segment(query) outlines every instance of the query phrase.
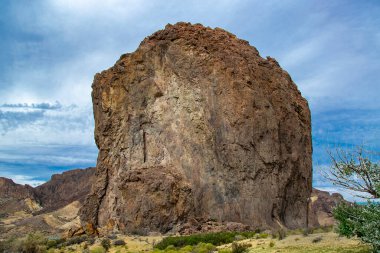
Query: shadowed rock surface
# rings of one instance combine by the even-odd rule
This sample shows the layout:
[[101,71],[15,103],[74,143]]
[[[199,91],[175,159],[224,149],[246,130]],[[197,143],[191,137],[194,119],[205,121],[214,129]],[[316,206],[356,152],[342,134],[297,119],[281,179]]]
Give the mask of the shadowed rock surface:
[[192,220],[199,222],[210,220],[241,223],[253,227],[273,227],[281,225],[291,228],[305,226],[307,213],[307,201],[311,192],[311,156],[312,152],[310,118],[310,113],[307,102],[301,95],[291,78],[272,57],[262,58],[256,49],[234,35],[219,28],[211,29],[198,24],[178,23],[155,33],[145,39],[134,53],[122,55],[113,67],[95,76],[92,95],[95,121],[95,139],[99,150],[95,184],[81,211],[81,219],[84,227],[106,227],[111,230],[132,231],[141,230],[167,232]]

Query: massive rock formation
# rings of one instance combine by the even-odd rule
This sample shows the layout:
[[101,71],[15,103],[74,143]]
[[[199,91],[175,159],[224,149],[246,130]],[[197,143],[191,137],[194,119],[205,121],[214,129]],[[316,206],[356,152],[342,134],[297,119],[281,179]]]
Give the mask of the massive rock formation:
[[242,223],[254,227],[285,226],[291,228],[305,226],[307,218],[307,201],[311,192],[311,156],[312,152],[310,114],[307,102],[301,95],[291,78],[272,57],[262,58],[256,49],[247,42],[224,30],[185,23],[177,23],[155,33],[145,39],[134,53],[122,55],[113,67],[95,76],[92,95],[95,120],[95,138],[99,151],[95,184],[81,211],[81,221],[86,228],[103,227],[125,231],[145,230],[166,232],[179,227],[185,223],[197,223],[207,220]]

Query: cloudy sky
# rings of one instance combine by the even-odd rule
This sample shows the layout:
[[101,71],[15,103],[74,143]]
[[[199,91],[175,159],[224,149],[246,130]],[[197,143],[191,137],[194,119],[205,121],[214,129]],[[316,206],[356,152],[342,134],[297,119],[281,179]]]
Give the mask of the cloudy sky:
[[248,41],[257,48],[263,57],[271,56],[277,59],[282,67],[289,72],[304,96],[308,99],[312,111],[314,158],[314,186],[332,191],[336,189],[321,178],[316,169],[330,164],[325,151],[336,147],[351,148],[361,144],[372,150],[380,150],[380,82],[380,2],[375,0],[359,1],[307,1],[301,0],[245,1],[189,1],[87,0],[74,0],[16,1],[6,0],[0,3],[0,176],[9,177],[20,183],[38,184],[49,179],[51,174],[74,168],[81,168],[95,165],[97,153],[93,138],[93,120],[90,91],[94,74],[112,66],[121,54],[134,51],[142,39],[170,23],[185,21],[223,28]]

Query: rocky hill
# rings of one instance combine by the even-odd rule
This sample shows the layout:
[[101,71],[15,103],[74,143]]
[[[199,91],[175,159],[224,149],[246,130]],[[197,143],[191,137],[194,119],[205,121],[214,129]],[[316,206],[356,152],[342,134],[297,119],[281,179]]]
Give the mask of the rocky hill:
[[85,169],[77,169],[64,172],[61,174],[52,175],[51,180],[35,188],[35,192],[42,206],[44,211],[51,211],[55,210],[75,201],[80,201],[78,202],[83,203],[90,190],[94,180],[95,172],[95,168],[89,168]]
[[82,205],[84,199],[90,191],[92,183],[95,179],[95,168],[88,168],[86,169],[76,169],[52,176],[51,180],[35,188],[28,185],[20,185],[15,183],[10,179],[4,178],[0,178],[0,239],[15,235],[20,235],[32,232],[38,231],[50,234],[62,233],[73,227],[80,226],[78,214],[79,209]]
[[209,220],[220,222],[234,222],[253,227],[280,227],[296,228],[305,226],[307,218],[307,201],[311,193],[311,157],[312,151],[310,117],[308,104],[286,71],[272,57],[262,58],[256,49],[247,42],[220,28],[211,29],[198,24],[178,23],[166,27],[143,40],[135,52],[123,55],[112,68],[95,75],[92,95],[95,120],[95,138],[99,151],[96,182],[81,211],[81,218],[83,226],[91,229],[95,227],[123,231],[180,231],[184,225],[199,224]]
[[40,210],[41,208],[37,194],[35,192],[34,188],[28,185],[21,185],[14,183],[11,179],[0,177],[0,217],[5,217],[12,213],[19,211],[25,211],[31,213]]
[[11,179],[0,177],[0,215],[5,216],[18,211],[24,211],[28,213],[38,214],[37,213],[54,211],[75,201],[82,203],[89,192],[95,176],[95,168],[89,168],[85,169],[78,169],[65,172],[61,174],[54,174],[49,181],[35,188],[28,185],[22,185],[14,183]]

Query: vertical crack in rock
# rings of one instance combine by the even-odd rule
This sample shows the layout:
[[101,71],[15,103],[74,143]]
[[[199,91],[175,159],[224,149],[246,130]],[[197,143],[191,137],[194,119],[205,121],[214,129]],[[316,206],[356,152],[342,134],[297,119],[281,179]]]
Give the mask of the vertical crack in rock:
[[212,220],[240,223],[255,228],[285,227],[294,228],[306,226],[307,202],[311,192],[311,124],[309,106],[290,77],[272,57],[262,58],[256,49],[247,42],[220,28],[211,29],[198,24],[178,23],[166,27],[143,40],[135,52],[123,55],[114,66],[95,75],[92,94],[95,123],[95,137],[99,152],[96,176],[97,180],[80,213],[82,225],[92,228],[119,230],[124,232],[139,231],[177,232],[190,227],[197,228],[205,221]]
[[147,161],[147,157],[146,144],[146,133],[144,129],[143,131],[143,162],[145,163]]

